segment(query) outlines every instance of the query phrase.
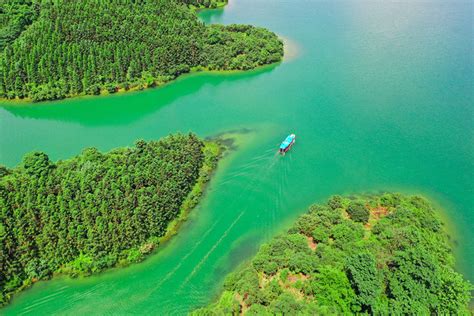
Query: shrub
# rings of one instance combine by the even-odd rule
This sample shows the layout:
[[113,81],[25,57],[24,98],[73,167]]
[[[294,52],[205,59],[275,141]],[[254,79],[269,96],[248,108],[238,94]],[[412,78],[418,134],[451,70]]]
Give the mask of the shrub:
[[370,213],[363,203],[359,202],[354,202],[350,203],[347,209],[347,211],[352,220],[357,221],[355,222],[367,223],[370,215]]

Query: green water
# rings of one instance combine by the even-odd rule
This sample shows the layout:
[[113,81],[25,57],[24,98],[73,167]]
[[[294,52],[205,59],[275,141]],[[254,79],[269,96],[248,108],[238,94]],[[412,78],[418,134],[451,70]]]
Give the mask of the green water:
[[[233,0],[225,10],[201,12],[202,19],[211,23],[249,23],[267,27],[290,40],[299,52],[282,64],[246,73],[189,75],[163,88],[107,97],[85,98],[31,106],[0,106],[0,162],[10,166],[17,164],[24,153],[35,149],[47,151],[53,159],[62,159],[77,154],[83,147],[95,146],[103,150],[132,144],[138,138],[155,139],[172,132],[194,132],[204,137],[227,133],[236,139],[236,147],[221,163],[203,201],[173,239],[143,263],[97,276],[76,280],[65,278],[40,283],[14,298],[13,303],[0,312],[8,314],[34,313],[97,314],[185,314],[189,309],[205,304],[216,296],[225,275],[257,250],[260,244],[283,230],[314,201],[323,202],[329,195],[384,190],[425,194],[445,209],[444,216],[450,220],[459,270],[474,281],[473,259],[474,149],[473,3],[454,1],[412,1],[408,2],[287,0],[275,1],[253,0]],[[286,157],[275,156],[277,145],[290,131],[298,135],[296,146]]]

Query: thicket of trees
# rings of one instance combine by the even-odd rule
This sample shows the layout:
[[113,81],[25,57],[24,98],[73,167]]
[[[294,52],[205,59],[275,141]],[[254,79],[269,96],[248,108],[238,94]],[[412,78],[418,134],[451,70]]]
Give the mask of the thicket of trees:
[[31,0],[2,0],[0,7],[0,53],[6,45],[18,37],[24,29],[34,21],[39,16],[39,5]]
[[[0,57],[0,97],[12,99],[28,97],[35,101],[58,99],[83,94],[99,94],[106,91],[113,93],[120,89],[143,88],[167,82],[194,68],[207,68],[219,70],[247,69],[281,60],[283,53],[283,45],[276,35],[264,29],[247,26],[205,26],[187,6],[175,0],[89,0],[82,1],[42,0],[34,5],[16,4],[17,0],[6,0],[5,8],[15,7],[29,13],[16,14],[11,10],[2,9],[2,25],[9,25],[2,28],[4,49]],[[40,16],[13,41],[26,24],[31,22],[38,11]]]
[[202,8],[206,8],[213,9],[225,6],[228,2],[228,0],[179,0],[182,2],[192,7],[198,8],[198,9]]
[[75,158],[54,163],[44,153],[34,152],[26,155],[20,165],[12,169],[0,167],[0,305],[7,302],[12,293],[36,280],[49,277],[56,271],[73,275],[93,273],[109,267],[139,261],[157,245],[160,237],[166,233],[168,225],[180,213],[180,209],[193,206],[199,196],[195,184],[201,185],[208,180],[210,172],[217,160],[217,152],[207,150],[209,146],[191,134],[170,136],[158,141],[137,141],[135,147],[117,149],[105,154],[94,148],[86,149]]
[[[226,279],[223,293],[217,302],[191,313],[195,315],[218,315],[243,313],[247,315],[332,315],[355,314],[396,315],[469,315],[467,308],[472,286],[453,270],[454,260],[447,241],[447,236],[429,203],[421,197],[409,197],[396,194],[384,194],[377,196],[350,198],[333,197],[326,205],[312,205],[308,213],[301,216],[287,234],[275,238],[268,244],[263,245],[255,257]],[[370,217],[367,223],[362,208],[369,212]],[[349,209],[356,218],[350,218]]]
[[210,25],[207,29],[207,34],[204,42],[203,59],[204,57],[206,67],[212,70],[247,70],[255,68],[261,65],[269,64],[277,62],[281,60],[283,55],[283,44],[274,34],[263,28],[246,25],[234,25],[225,26],[221,25]]

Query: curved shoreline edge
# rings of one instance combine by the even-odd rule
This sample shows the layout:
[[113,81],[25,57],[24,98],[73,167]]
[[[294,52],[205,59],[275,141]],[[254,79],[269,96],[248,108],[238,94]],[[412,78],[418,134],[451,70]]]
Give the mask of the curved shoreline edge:
[[[219,161],[226,150],[225,146],[217,141],[206,141],[203,141],[205,145],[203,149],[204,157],[204,162],[199,172],[199,177],[188,195],[181,206],[178,216],[172,221],[168,225],[166,234],[160,238],[156,246],[160,245],[171,239],[176,234],[183,223],[187,220],[190,213],[199,203],[208,186],[212,176],[216,170]],[[153,255],[156,252],[151,252],[149,256]]]
[[[291,60],[297,56],[297,55],[290,57],[286,59],[284,54],[282,59],[277,62],[267,64],[263,64],[248,70],[211,70],[205,67],[194,67],[190,72],[184,73],[168,81],[155,81],[152,85],[140,86],[132,86],[128,89],[122,88],[118,89],[115,93],[110,93],[105,89],[101,90],[100,94],[94,95],[83,93],[66,97],[61,99],[40,101],[38,102],[33,101],[31,98],[27,97],[21,99],[19,98],[11,99],[0,97],[0,106],[33,105],[46,104],[63,100],[90,97],[96,97],[116,95],[132,92],[136,92],[156,88],[160,88],[173,83],[185,76],[201,73],[215,73],[222,74],[243,73],[251,71],[255,71],[264,68],[264,67],[275,66],[281,63],[281,62]],[[283,47],[286,47],[285,42]]]
[[0,107],[29,106],[38,106],[45,105],[66,100],[74,99],[95,98],[100,97],[115,96],[148,90],[164,88],[165,87],[189,76],[201,74],[218,74],[223,75],[242,74],[261,70],[267,67],[274,67],[279,65],[286,60],[284,55],[280,61],[272,63],[260,65],[248,70],[213,70],[203,67],[196,67],[189,72],[182,74],[171,80],[162,82],[157,82],[153,85],[142,87],[136,86],[127,90],[123,88],[114,93],[110,93],[106,90],[102,90],[100,94],[96,95],[86,94],[84,93],[61,99],[34,102],[31,98],[26,97],[22,99],[17,98],[13,99],[9,99],[0,97]]

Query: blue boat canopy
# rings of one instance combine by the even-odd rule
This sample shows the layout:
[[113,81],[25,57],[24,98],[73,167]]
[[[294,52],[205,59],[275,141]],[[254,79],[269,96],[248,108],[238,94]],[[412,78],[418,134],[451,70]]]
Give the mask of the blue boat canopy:
[[280,149],[286,149],[294,140],[295,136],[296,135],[292,134],[288,136],[287,137],[282,143],[281,142]]

